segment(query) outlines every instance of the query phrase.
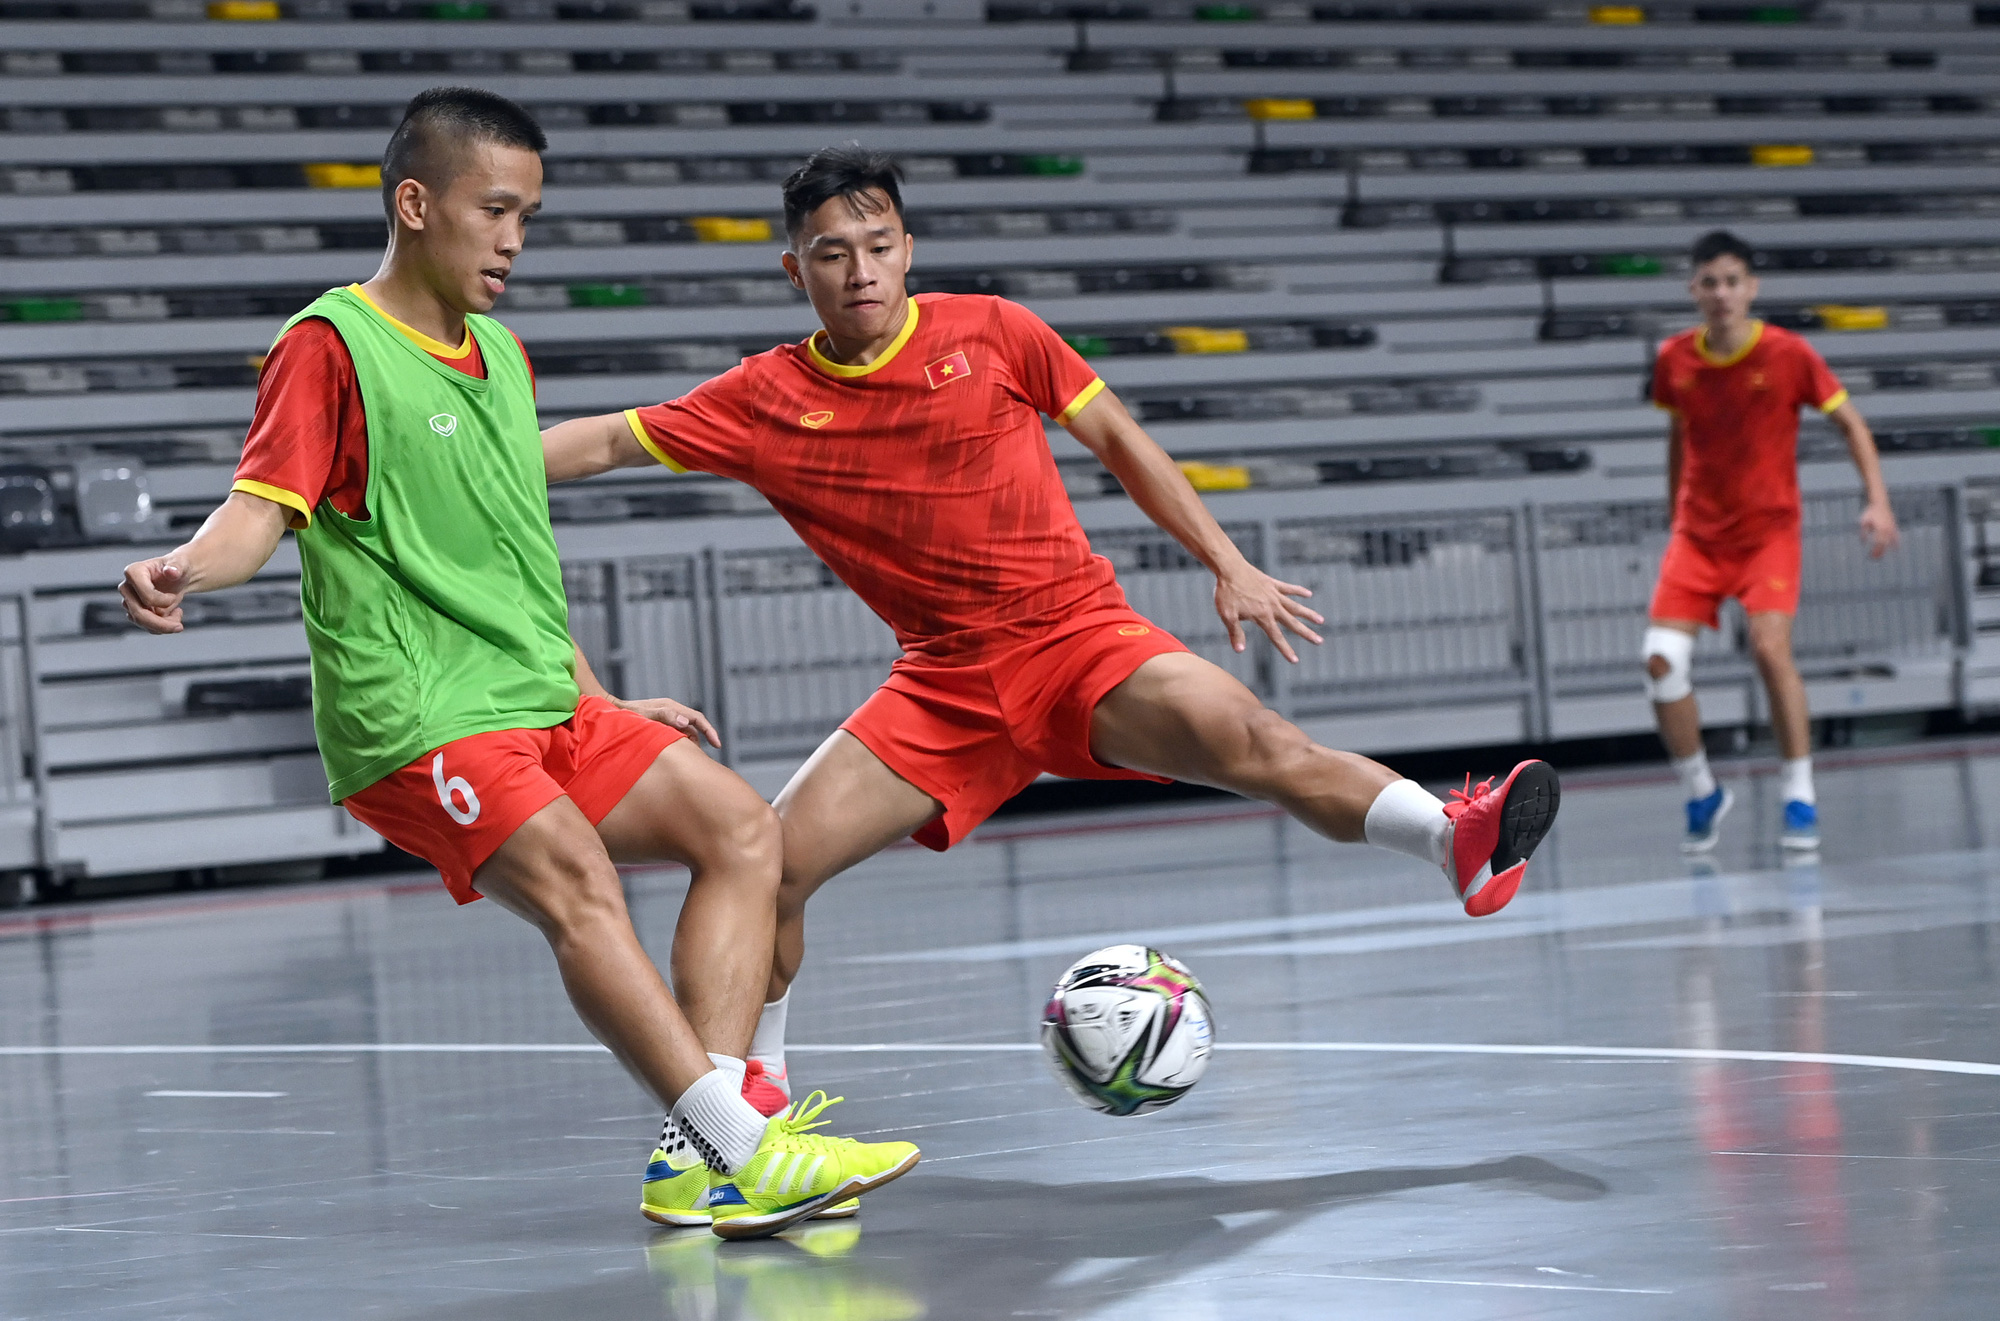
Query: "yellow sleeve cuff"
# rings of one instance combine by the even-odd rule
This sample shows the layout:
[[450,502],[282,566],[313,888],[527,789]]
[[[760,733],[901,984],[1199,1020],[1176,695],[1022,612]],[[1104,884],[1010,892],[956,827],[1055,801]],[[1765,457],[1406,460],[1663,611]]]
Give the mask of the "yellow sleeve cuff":
[[1849,392],[1845,389],[1841,389],[1827,400],[1819,405],[1820,411],[1830,414],[1838,409],[1849,400]]
[[1107,386],[1101,377],[1095,379],[1076,396],[1070,402],[1054,419],[1060,425],[1066,425]]
[[291,511],[286,525],[294,530],[308,528],[311,523],[311,509],[303,498],[296,493],[264,483],[239,479],[232,484],[232,492],[244,492],[277,503]]
[[1662,403],[1657,400],[1649,400],[1652,406],[1657,409],[1670,415],[1679,413],[1677,409],[1670,405]]
[[632,433],[643,449],[661,464],[677,474],[683,474],[690,471],[666,453],[650,436],[639,418],[637,409],[629,409],[624,411],[624,416]]

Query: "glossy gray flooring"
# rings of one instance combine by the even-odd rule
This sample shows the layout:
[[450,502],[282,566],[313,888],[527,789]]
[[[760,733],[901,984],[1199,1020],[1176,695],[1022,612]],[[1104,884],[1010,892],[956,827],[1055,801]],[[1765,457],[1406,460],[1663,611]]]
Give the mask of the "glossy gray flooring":
[[[2000,955],[2000,746],[1990,741],[1849,753],[1822,761],[1823,855],[1781,866],[1772,780],[1731,767],[1742,800],[1713,865],[1691,868],[1677,853],[1677,793],[1652,770],[1578,775],[1524,895],[1495,919],[1466,920],[1418,864],[1324,842],[1251,805],[1222,803],[999,823],[947,857],[899,848],[831,886],[816,902],[813,956],[792,1010],[796,1080],[841,1095],[837,1131],[911,1137],[926,1153],[915,1173],[866,1200],[862,1216],[747,1245],[652,1228],[636,1214],[639,1177],[658,1116],[571,1017],[537,937],[489,903],[457,911],[427,877],[0,913],[0,1318],[646,1318],[901,1321],[911,1318],[1688,1317],[1990,1318],[2000,1306]],[[1225,1053],[1186,1101],[1149,1118],[1110,1120],[1073,1105],[1027,1043],[1052,977],[1079,953],[1124,938],[1150,940],[1191,963],[1214,997]],[[672,872],[633,875],[632,905],[651,948],[666,950],[680,890]]]

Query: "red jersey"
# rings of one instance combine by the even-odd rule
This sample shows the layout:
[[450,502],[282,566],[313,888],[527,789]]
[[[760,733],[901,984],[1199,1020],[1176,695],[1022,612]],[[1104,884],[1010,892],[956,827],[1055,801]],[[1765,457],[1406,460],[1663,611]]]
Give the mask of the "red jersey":
[[1125,606],[1110,563],[1093,553],[1063,487],[1039,415],[1067,422],[1104,388],[1102,380],[1050,327],[1019,305],[992,296],[925,294],[912,299],[904,329],[875,362],[855,368],[828,360],[816,336],[754,356],[675,401],[627,412],[627,421],[646,449],[673,469],[708,472],[742,481],[762,492],[816,555],[892,626],[906,653],[929,660],[967,660],[1040,634],[1051,624],[1082,610]]
[[1754,542],[1799,524],[1801,508],[1797,466],[1798,409],[1807,405],[1831,413],[1849,397],[1821,356],[1798,334],[1757,321],[1746,346],[1727,359],[1712,356],[1705,347],[1705,330],[1698,328],[1674,336],[1661,347],[1654,366],[1651,401],[1679,418],[1682,441],[1681,475],[1673,526],[1697,542],[1728,545]]
[[[261,370],[254,413],[232,488],[275,501],[292,511],[287,523],[294,528],[306,527],[322,500],[350,518],[366,519],[367,429],[361,394],[351,355],[332,324],[314,317],[297,324],[275,343]],[[460,348],[451,348],[384,314],[385,318],[439,361],[481,380],[486,370],[477,342],[469,332]]]

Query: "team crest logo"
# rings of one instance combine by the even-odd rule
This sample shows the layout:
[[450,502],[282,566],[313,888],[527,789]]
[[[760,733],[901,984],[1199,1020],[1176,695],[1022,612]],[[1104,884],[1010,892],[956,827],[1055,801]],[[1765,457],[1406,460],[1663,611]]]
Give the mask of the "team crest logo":
[[1128,624],[1117,629],[1118,636],[1135,637],[1148,635],[1151,630],[1145,626]]
[[431,429],[440,436],[449,437],[455,432],[458,420],[454,415],[442,413],[428,418],[428,423]]
[[929,386],[934,389],[970,375],[969,361],[962,350],[935,361],[924,369]]
[[834,417],[833,411],[814,411],[802,415],[799,420],[802,425],[810,429],[820,429],[832,421]]

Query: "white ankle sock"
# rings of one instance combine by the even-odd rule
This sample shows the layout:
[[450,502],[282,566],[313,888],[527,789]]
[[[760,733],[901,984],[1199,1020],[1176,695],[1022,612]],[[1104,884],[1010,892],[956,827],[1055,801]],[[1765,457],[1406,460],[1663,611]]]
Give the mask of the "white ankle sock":
[[1670,765],[1681,781],[1687,797],[1691,801],[1707,798],[1714,793],[1717,784],[1710,768],[1705,749],[1699,749],[1693,754],[1684,758],[1670,758]]
[[740,1089],[747,1067],[744,1059],[708,1052],[708,1057],[718,1070],[733,1073]]
[[767,1122],[741,1095],[741,1076],[719,1067],[696,1080],[674,1104],[669,1120],[682,1132],[710,1166],[725,1174],[734,1172],[753,1157],[761,1142]]
[[[659,1146],[672,1156],[680,1146],[687,1144],[686,1135],[676,1124],[673,1116],[670,1112],[664,1119]],[[740,1094],[746,1067],[745,1060],[709,1052],[708,1056],[719,1072],[733,1074]]]
[[1450,822],[1442,802],[1412,780],[1400,779],[1385,787],[1370,806],[1364,821],[1364,839],[1372,845],[1397,851],[1441,867],[1445,865]]
[[1782,760],[1781,765],[1784,777],[1783,799],[1788,802],[1799,801],[1808,804],[1816,804],[1811,756]]
[[785,1060],[786,1020],[790,993],[789,989],[778,999],[764,1004],[748,1053],[749,1058],[758,1060],[764,1067],[767,1078],[789,1098],[791,1094]]

